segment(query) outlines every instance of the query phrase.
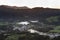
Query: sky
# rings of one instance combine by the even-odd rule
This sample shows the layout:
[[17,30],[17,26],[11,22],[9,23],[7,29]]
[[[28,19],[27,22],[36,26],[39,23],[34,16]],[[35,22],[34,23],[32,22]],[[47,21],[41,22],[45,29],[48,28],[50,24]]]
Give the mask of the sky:
[[4,5],[15,6],[26,6],[31,8],[36,7],[43,7],[56,8],[60,8],[60,0],[0,0],[0,5]]

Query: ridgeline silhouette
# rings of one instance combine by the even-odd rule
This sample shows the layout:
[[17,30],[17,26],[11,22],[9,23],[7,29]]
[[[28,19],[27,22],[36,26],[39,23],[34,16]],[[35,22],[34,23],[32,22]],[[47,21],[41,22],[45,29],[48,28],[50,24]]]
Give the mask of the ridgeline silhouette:
[[10,6],[4,5],[0,5],[0,18],[3,19],[14,19],[12,20],[17,19],[23,20],[21,19],[25,20],[29,20],[34,19],[35,21],[35,19],[39,20],[47,18],[53,16],[59,16],[60,14],[60,9],[56,9],[48,8],[38,7],[32,8],[32,9],[25,6],[23,7]]

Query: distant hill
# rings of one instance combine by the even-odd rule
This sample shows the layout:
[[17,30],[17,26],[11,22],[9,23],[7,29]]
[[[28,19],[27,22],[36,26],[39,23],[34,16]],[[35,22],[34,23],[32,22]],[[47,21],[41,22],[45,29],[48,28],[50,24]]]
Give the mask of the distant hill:
[[[3,20],[7,19],[5,20],[9,19],[10,21],[10,19],[17,20],[17,19],[22,20],[38,20],[46,23],[46,19],[50,18],[51,19],[50,17],[60,16],[60,9],[55,9],[49,8],[37,7],[31,9],[31,8],[26,7],[22,7],[10,6],[4,5],[0,5],[0,19],[5,19]],[[60,21],[60,17],[58,17],[59,19]],[[58,22],[60,22],[59,20]]]
[[[46,17],[53,16],[60,15],[60,9],[53,9],[49,8],[37,7],[31,9],[27,7],[22,7],[10,6],[1,5],[0,8],[0,15],[2,16],[7,16],[5,15],[9,16],[24,16],[22,17],[27,16],[32,16],[35,17],[33,16],[39,17],[37,16],[42,17]],[[3,14],[4,14],[4,15],[3,15]]]

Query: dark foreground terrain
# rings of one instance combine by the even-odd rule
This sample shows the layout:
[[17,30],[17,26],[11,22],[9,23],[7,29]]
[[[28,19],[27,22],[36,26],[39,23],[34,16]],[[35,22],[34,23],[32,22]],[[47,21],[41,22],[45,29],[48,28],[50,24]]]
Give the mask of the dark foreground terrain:
[[[33,9],[26,7],[21,7],[11,6],[1,5],[0,8],[0,40],[60,40],[60,9],[47,8],[39,7],[31,8]],[[31,30],[29,31],[28,32],[29,29],[33,29],[32,31],[34,32],[31,32]],[[33,31],[34,29],[35,31]],[[22,23],[24,24],[21,24]]]

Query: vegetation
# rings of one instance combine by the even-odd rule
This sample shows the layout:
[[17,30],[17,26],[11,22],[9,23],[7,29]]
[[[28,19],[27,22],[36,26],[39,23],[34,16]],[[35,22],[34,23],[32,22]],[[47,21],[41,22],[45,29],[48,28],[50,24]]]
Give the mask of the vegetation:
[[[60,36],[56,37],[52,39],[48,36],[41,35],[35,34],[37,33],[32,33],[24,31],[25,32],[21,32],[18,30],[14,30],[13,32],[13,28],[15,28],[12,26],[16,26],[19,27],[17,26],[21,27],[23,25],[18,25],[16,24],[17,22],[26,21],[30,22],[31,24],[30,24],[26,26],[31,27],[36,30],[42,32],[47,32],[56,33],[60,33],[60,9],[53,9],[49,8],[37,7],[31,9],[26,7],[14,7],[2,5],[0,7],[0,40],[60,40]],[[29,21],[31,20],[37,20],[40,22],[36,23],[32,23]],[[21,29],[21,31],[22,31],[22,30]]]
[[44,36],[46,37],[36,34],[35,32],[34,34],[30,33],[23,33],[21,34],[15,34],[7,37],[6,40],[48,40],[50,38],[48,36]]
[[60,33],[60,26],[56,26],[53,31],[52,29],[50,32],[59,33]]

